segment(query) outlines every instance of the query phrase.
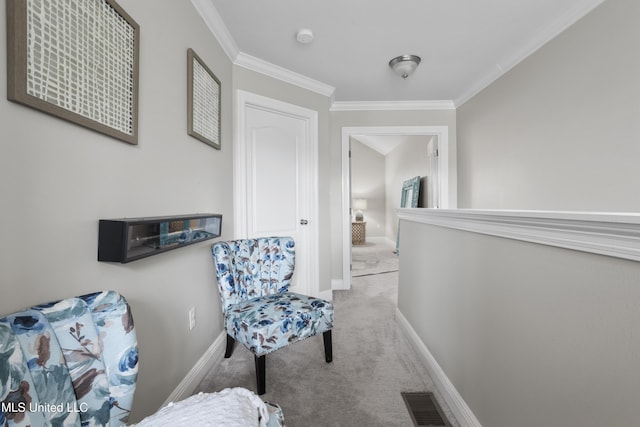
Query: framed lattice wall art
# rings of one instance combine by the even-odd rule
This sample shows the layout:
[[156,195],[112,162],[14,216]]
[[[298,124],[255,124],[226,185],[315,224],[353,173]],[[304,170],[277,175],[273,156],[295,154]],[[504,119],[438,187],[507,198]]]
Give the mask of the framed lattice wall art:
[[8,40],[7,59],[8,71],[7,96],[9,100],[17,102],[133,144],[137,144],[138,76],[139,46],[139,26],[114,0],[7,0],[7,28]]
[[188,134],[217,149],[221,147],[220,135],[221,103],[221,84],[215,75],[192,49],[187,50],[187,68],[188,104],[187,108],[188,114]]

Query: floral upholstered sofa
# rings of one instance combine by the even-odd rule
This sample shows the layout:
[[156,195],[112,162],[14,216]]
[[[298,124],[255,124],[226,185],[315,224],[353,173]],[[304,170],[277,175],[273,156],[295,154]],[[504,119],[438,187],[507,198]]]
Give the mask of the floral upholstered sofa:
[[[113,291],[103,291],[36,306],[0,318],[0,426],[56,426],[125,426],[132,406],[138,370],[138,347],[131,311],[124,297]],[[217,411],[221,409],[220,416],[240,419],[235,425],[278,426],[283,424],[282,412],[277,405],[267,405],[247,390],[230,389],[217,393],[201,394],[167,406],[140,423],[160,427],[167,424],[162,420],[181,418],[187,422],[195,416],[211,420],[218,416]],[[238,408],[237,413],[228,413],[228,408],[235,405],[223,400],[232,398]],[[241,420],[243,408],[249,415],[251,424]],[[196,425],[215,425],[204,422]]]

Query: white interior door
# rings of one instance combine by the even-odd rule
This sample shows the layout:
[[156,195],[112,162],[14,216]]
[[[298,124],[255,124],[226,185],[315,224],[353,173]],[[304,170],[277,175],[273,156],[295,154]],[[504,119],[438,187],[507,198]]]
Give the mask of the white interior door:
[[317,145],[317,124],[313,124],[316,112],[243,92],[239,96],[241,138],[238,142],[243,156],[237,164],[241,170],[235,176],[241,175],[243,189],[236,194],[244,194],[244,210],[240,220],[244,225],[241,235],[248,237],[292,236],[296,243],[296,268],[290,291],[314,295],[318,295],[317,201],[316,157]]

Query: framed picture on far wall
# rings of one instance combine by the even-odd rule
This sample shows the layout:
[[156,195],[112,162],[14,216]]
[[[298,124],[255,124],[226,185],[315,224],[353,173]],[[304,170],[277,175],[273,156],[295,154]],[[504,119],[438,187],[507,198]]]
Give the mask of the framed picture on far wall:
[[187,54],[188,82],[188,134],[201,141],[219,150],[221,146],[221,83],[215,75],[192,49],[188,49]]
[[[416,176],[403,182],[402,187],[400,208],[414,208],[418,207],[418,203],[420,188],[420,176]],[[398,227],[396,243],[396,254],[399,255],[400,224],[398,220]]]

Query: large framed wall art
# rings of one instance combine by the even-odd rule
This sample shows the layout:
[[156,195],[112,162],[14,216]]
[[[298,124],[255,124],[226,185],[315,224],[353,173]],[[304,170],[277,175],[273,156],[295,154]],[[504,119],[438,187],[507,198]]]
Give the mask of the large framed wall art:
[[138,144],[138,107],[139,25],[113,0],[7,0],[7,56],[8,74],[7,95],[8,99],[28,106],[132,144]]
[[217,149],[221,149],[221,132],[220,128],[221,118],[221,82],[192,49],[187,50],[187,71],[188,103],[187,107],[188,115],[188,134],[201,141]]

